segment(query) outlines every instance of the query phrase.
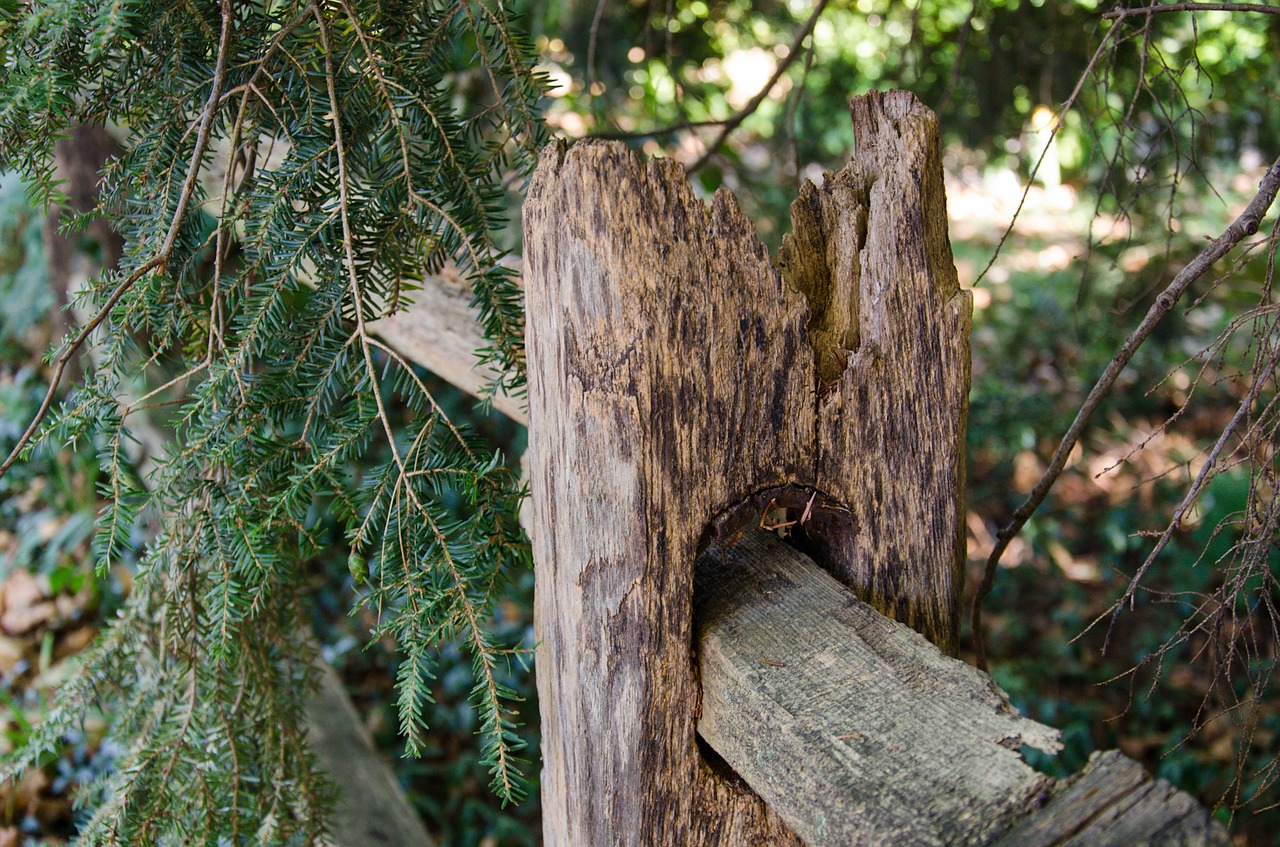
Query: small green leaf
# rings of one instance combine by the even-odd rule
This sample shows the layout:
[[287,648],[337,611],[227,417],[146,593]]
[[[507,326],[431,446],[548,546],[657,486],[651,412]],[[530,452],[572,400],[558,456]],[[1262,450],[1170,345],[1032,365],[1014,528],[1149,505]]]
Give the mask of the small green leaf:
[[359,585],[367,583],[369,574],[367,564],[365,557],[356,552],[352,552],[349,556],[348,561],[348,569],[353,580]]

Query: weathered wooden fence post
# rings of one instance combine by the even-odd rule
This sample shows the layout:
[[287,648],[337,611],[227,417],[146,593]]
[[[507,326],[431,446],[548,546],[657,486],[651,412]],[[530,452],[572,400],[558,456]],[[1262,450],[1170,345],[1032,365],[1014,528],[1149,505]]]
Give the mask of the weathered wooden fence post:
[[713,538],[728,541],[750,521],[791,522],[803,548],[869,603],[954,653],[962,560],[964,438],[969,372],[970,297],[959,288],[951,258],[935,117],[909,93],[895,92],[860,97],[851,103],[857,150],[851,164],[816,188],[806,185],[792,209],[792,229],[776,266],[729,194],[718,194],[709,208],[693,194],[679,165],[669,161],[642,162],[620,145],[590,143],[545,151],[524,208],[538,679],[543,731],[543,806],[547,845],[720,845],[801,843],[752,791],[709,764],[694,738],[700,698],[692,644],[693,567],[697,552]]

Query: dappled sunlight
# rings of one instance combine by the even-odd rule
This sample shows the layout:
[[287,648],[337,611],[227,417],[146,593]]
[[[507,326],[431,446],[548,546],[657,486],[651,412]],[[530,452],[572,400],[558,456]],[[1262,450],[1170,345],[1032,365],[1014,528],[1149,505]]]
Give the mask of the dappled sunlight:
[[[758,47],[753,47],[748,49],[735,51],[726,56],[721,65],[723,80],[728,82],[729,86],[724,98],[734,109],[741,109],[763,89],[776,69],[776,56]],[[790,89],[789,82],[784,88]]]
[[1065,212],[1077,211],[1078,197],[1077,190],[1067,183],[1051,187],[1033,184],[1028,188],[1024,178],[1008,167],[993,167],[981,172],[976,166],[969,165],[956,172],[950,169],[945,172],[948,208],[952,238],[956,240],[995,242],[1017,212],[1018,216],[1017,232],[1023,237],[1078,237],[1079,227]]

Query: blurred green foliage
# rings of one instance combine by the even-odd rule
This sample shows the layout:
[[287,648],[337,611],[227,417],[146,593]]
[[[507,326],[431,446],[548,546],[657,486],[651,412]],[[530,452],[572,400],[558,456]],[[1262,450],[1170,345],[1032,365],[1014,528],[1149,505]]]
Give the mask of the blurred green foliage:
[[43,250],[41,246],[41,219],[28,202],[23,184],[16,174],[0,174],[0,301],[6,305],[0,312],[0,345],[6,345],[4,352],[11,354],[20,351],[26,335],[31,329],[45,320],[55,301],[46,277]]

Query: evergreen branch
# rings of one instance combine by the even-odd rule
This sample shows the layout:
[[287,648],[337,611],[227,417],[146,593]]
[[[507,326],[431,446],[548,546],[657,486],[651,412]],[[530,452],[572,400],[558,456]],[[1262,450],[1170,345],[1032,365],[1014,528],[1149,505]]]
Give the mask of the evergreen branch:
[[469,458],[475,459],[475,455],[467,443],[463,435],[449,417],[443,413],[433,395],[406,360],[396,351],[374,336],[369,335],[364,342],[369,346],[380,350],[399,366],[405,374],[409,376],[418,389],[436,411]]
[[[472,274],[478,273],[487,263],[481,260],[462,227],[442,208],[431,202],[414,187],[412,180],[412,169],[406,135],[401,124],[396,104],[389,91],[393,88],[411,98],[432,121],[444,146],[448,158],[463,177],[462,183],[477,209],[485,206],[460,163],[449,137],[436,112],[423,98],[383,75],[381,57],[373,48],[356,15],[346,0],[341,0],[343,8],[347,13],[354,31],[364,51],[372,74],[387,107],[387,113],[394,125],[401,154],[403,173],[408,193],[413,200],[437,215],[462,236],[462,242],[469,255]],[[477,45],[496,97],[496,103],[503,104],[507,102],[493,74],[494,65],[470,4],[460,3],[453,12],[463,11],[471,21]],[[519,79],[522,71],[516,62],[517,51],[504,21],[497,17],[484,3],[479,5],[495,23],[498,37],[504,40],[512,79]],[[500,322],[492,336],[518,339],[523,337],[523,328],[512,323],[502,309],[490,309]],[[537,121],[526,110],[525,125],[537,125]],[[399,298],[398,289],[392,297],[393,309]],[[505,368],[511,367],[512,362],[502,362]]]
[[336,88],[336,77],[328,25],[318,5],[312,1],[324,55],[325,81],[328,93],[338,167],[337,179],[339,216],[342,228],[344,264],[351,291],[357,331],[377,410],[398,474],[394,489],[402,489],[435,538],[441,561],[447,568],[473,651],[475,666],[481,676],[482,704],[488,713],[497,717],[497,724],[489,730],[491,748],[495,756],[495,788],[504,800],[514,799],[519,792],[513,762],[508,751],[508,741],[503,732],[500,703],[502,696],[479,613],[466,593],[466,580],[453,556],[445,533],[409,482],[407,470],[389,421],[371,354],[375,342],[366,330],[362,291],[356,269],[350,218],[350,181],[345,136]]
[[186,179],[183,184],[177,208],[161,248],[155,255],[122,281],[105,303],[55,359],[48,389],[34,417],[8,456],[0,466],[1,479],[30,443],[49,412],[68,364],[77,354],[89,336],[107,317],[115,306],[137,281],[154,269],[164,271],[171,256],[200,172],[202,159],[210,141],[210,132],[225,79],[234,18],[232,0],[221,0],[222,25],[214,77],[208,101],[202,115],[199,132]]
[[[345,0],[340,0],[340,4],[348,16],[353,30],[367,58],[367,64],[386,106],[388,116],[394,125],[402,162],[403,174],[410,195],[419,195],[412,182],[413,169],[411,165],[407,139],[400,118],[396,104],[388,90],[393,87],[412,98],[417,106],[430,118],[442,142],[448,159],[460,174],[465,174],[466,170],[459,162],[452,143],[436,112],[420,95],[411,93],[404,87],[388,81],[383,73],[381,57],[373,48],[355,12]],[[477,208],[484,205],[470,180],[463,180],[464,188],[468,192]]]
[[139,278],[163,263],[161,257],[157,256],[140,267],[121,282],[103,307],[84,325],[80,331],[61,351],[54,361],[48,388],[34,416],[8,456],[0,466],[0,479],[4,476],[31,442],[48,414],[61,383],[64,372],[69,363],[79,351],[88,337],[107,317],[112,309]]
[[[450,256],[466,268],[497,358],[519,379],[522,338],[519,292],[495,261],[507,143],[538,132],[529,117],[537,87],[499,10],[423,7],[390,27],[364,23],[351,0],[263,6],[177,4],[154,16],[142,0],[122,0],[97,14],[74,2],[30,12],[15,97],[0,115],[4,152],[49,143],[61,119],[119,119],[133,131],[129,150],[110,167],[99,205],[114,214],[133,267],[93,284],[94,316],[62,354],[95,349],[95,381],[58,408],[46,407],[28,439],[97,437],[107,505],[97,523],[101,564],[115,563],[136,537],[142,504],[155,523],[123,620],[110,630],[97,657],[61,693],[65,708],[43,725],[35,748],[53,749],[61,722],[96,694],[112,712],[125,752],[82,837],[89,843],[309,842],[317,828],[315,777],[297,726],[303,666],[288,635],[303,614],[294,598],[300,560],[324,541],[307,512],[326,499],[346,522],[353,551],[381,550],[380,581],[368,597],[409,658],[400,697],[411,748],[421,745],[431,647],[457,637],[471,655],[485,761],[504,800],[521,796],[510,692],[499,679],[507,654],[485,629],[502,576],[526,555],[517,538],[515,486],[498,453],[484,451],[446,415],[411,364],[367,333],[379,309],[397,306],[402,286]],[[143,488],[126,455],[127,421],[142,410],[172,403],[175,438]],[[446,92],[457,43],[471,40],[500,102],[464,114]],[[21,84],[61,70],[55,55],[83,33],[101,60],[59,76],[48,104],[22,98]],[[197,176],[214,157],[214,138],[230,152],[219,195],[207,197]],[[120,390],[139,377],[156,386],[135,400]],[[359,465],[385,449],[391,457],[361,479]],[[408,442],[394,396],[409,411]],[[472,508],[462,519],[452,513],[459,498]]]
[[176,376],[127,404],[122,411],[122,418],[126,419],[137,411],[147,407],[147,401],[180,383],[184,382],[205,371],[209,365],[208,361],[202,361]]
[[[492,22],[497,37],[501,42],[507,71],[513,80],[518,80],[527,75],[519,63],[519,57],[523,52],[513,37],[512,30],[506,17],[504,8],[500,2],[495,12],[487,3],[478,3],[481,12]],[[524,97],[510,98],[505,96],[493,73],[493,69],[498,63],[492,60],[483,38],[480,38],[480,27],[471,4],[463,4],[464,10],[473,23],[473,30],[477,35],[477,42],[495,97],[495,103],[505,108],[510,101],[514,100],[523,114],[519,125],[526,127],[540,127],[543,123],[529,110]]]

